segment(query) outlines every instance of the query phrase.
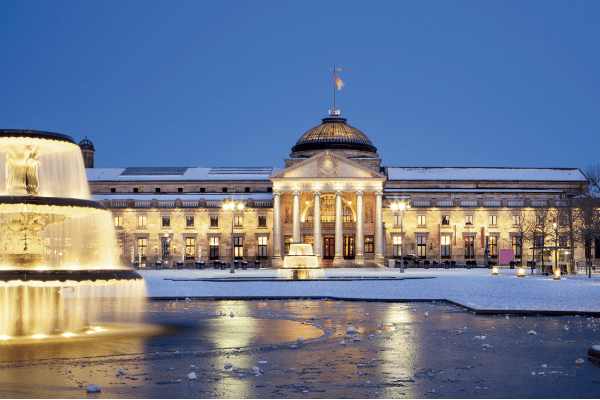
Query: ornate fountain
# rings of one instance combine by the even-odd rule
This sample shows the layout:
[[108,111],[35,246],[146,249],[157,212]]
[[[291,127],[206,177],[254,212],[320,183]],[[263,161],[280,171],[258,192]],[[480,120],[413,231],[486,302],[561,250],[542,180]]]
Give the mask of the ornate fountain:
[[6,170],[0,176],[0,341],[15,338],[41,338],[56,335],[72,336],[83,333],[91,334],[106,330],[101,326],[124,321],[135,322],[145,297],[145,286],[142,277],[134,271],[117,264],[114,230],[110,211],[99,203],[91,200],[79,145],[68,136],[48,132],[24,130],[0,130],[0,162]]
[[278,277],[285,278],[299,279],[322,278],[324,277],[324,270],[319,265],[317,256],[313,254],[312,244],[291,243],[289,254],[285,256],[283,263],[283,267],[278,270]]

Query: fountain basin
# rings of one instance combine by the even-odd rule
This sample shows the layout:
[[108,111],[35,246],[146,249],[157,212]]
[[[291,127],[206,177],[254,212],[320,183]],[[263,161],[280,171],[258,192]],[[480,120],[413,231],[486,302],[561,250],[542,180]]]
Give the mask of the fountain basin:
[[324,272],[322,268],[320,268],[317,256],[313,254],[312,246],[311,244],[291,243],[289,254],[283,259],[283,268],[278,270],[278,277],[284,277],[294,279],[302,279],[319,278],[324,277]]

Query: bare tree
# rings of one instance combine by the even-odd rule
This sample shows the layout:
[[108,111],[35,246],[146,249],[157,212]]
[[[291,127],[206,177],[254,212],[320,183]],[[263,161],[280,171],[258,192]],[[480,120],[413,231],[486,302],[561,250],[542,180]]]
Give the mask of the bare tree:
[[591,165],[586,168],[585,174],[590,183],[588,191],[587,196],[594,198],[600,198],[600,163],[595,165]]
[[549,272],[552,268],[544,265],[546,252],[545,249],[551,238],[553,224],[555,220],[555,213],[549,207],[534,207],[530,215],[524,222],[523,230],[524,236],[524,240],[532,245],[534,259],[539,257],[540,267],[543,272]]

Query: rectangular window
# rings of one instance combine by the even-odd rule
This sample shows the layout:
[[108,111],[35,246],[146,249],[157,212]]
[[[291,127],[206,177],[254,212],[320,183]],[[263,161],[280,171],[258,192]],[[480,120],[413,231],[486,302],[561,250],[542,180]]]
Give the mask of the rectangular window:
[[243,257],[243,237],[234,237],[234,258],[237,260],[241,260]]
[[250,187],[245,187],[245,192],[248,193],[250,192]]
[[475,237],[471,235],[467,235],[469,236],[465,236],[464,240],[465,258],[466,259],[473,259],[474,257],[474,249]]
[[168,216],[163,216],[162,219],[162,227],[170,227],[170,217]]
[[116,216],[114,217],[115,223],[115,227],[122,227],[123,221],[123,217],[121,216]]
[[211,260],[217,260],[219,257],[219,237],[210,237],[209,244],[209,256]]
[[398,226],[402,225],[402,216],[400,215],[394,215],[394,226]]
[[210,216],[210,227],[218,227],[218,216]]
[[178,192],[181,193],[183,192],[183,188],[178,188]]
[[512,248],[514,252],[515,259],[519,258],[520,259],[522,255],[522,237],[520,236],[513,236],[512,239]]
[[272,191],[272,187],[267,187],[267,193],[271,193]]
[[365,253],[373,253],[374,251],[374,236],[370,235],[372,236],[365,236],[364,239],[365,239],[364,250]]
[[400,236],[393,236],[393,256],[396,258],[400,258],[402,255],[402,237]]
[[160,188],[155,188],[155,193],[160,193],[161,192]]
[[205,193],[205,189],[206,191],[205,187],[200,187],[200,193]]
[[447,235],[443,235],[445,236],[441,236],[441,244],[440,242],[441,250],[441,258],[449,259],[451,256],[451,247],[450,242],[451,236]]
[[304,235],[303,236],[303,243],[306,244],[314,244],[314,236],[312,235],[306,234]]
[[426,216],[424,215],[419,215],[417,218],[418,222],[418,226],[422,227],[426,226]]
[[290,244],[292,243],[293,239],[293,237],[291,236],[284,236],[284,252],[285,254],[289,253],[290,249]]
[[449,226],[450,224],[450,216],[448,215],[443,215],[442,217],[442,221],[441,225],[445,226]]
[[243,225],[243,216],[234,216],[234,226],[237,227],[242,227]]
[[417,236],[417,254],[419,257],[426,258],[427,243],[426,242],[427,240],[426,236]]
[[267,244],[268,240],[266,236],[261,236],[259,237],[258,238],[258,258],[261,259],[266,259],[267,257]]
[[259,216],[258,219],[258,227],[262,227],[266,228],[267,226],[267,217],[265,216]]
[[194,227],[194,216],[186,216],[186,227]]
[[138,227],[142,228],[146,227],[146,221],[147,217],[145,215],[142,215],[138,216]]
[[473,225],[473,215],[466,215],[465,218],[465,225]]
[[561,235],[559,236],[558,245],[561,246],[567,246],[568,242],[568,237],[565,235]]
[[227,193],[228,189],[227,187],[223,187],[222,190],[223,193]]
[[594,240],[595,248],[594,255],[595,257],[593,258],[599,259],[600,257],[600,239],[596,239]]
[[513,226],[517,226],[521,225],[521,216],[519,215],[512,215],[512,224]]
[[193,260],[195,257],[195,238],[193,237],[188,237],[184,240],[186,240],[185,245],[185,256],[186,260]]
[[135,187],[133,189],[133,193],[138,193],[139,192],[139,188]]
[[489,238],[490,248],[490,256],[493,258],[497,258],[498,256],[498,246],[497,248],[498,242],[498,237],[496,236],[491,236],[490,234]]
[[489,226],[496,226],[497,224],[497,216],[495,215],[489,215]]
[[111,193],[116,193],[116,188],[111,188]]
[[147,253],[147,238],[143,237],[144,238],[138,238],[137,241],[137,247],[138,251],[136,256],[136,260],[140,258],[140,256],[142,261],[146,261]]

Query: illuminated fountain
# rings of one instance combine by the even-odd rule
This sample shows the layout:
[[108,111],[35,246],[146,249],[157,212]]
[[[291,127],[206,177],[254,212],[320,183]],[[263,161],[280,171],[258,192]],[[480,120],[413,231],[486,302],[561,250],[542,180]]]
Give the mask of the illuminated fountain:
[[88,336],[105,330],[102,326],[124,322],[135,322],[145,298],[145,285],[139,273],[116,264],[114,230],[110,211],[90,197],[84,166],[79,146],[68,136],[47,132],[23,130],[0,130],[0,164],[4,164],[5,172],[0,174],[0,342],[12,338],[40,338],[59,335],[70,336],[83,334]]
[[319,267],[317,256],[313,254],[312,245],[310,244],[292,243],[294,244],[290,244],[290,251],[283,261],[283,268],[278,269],[278,277],[283,278],[301,279],[320,278],[324,278],[324,270]]

